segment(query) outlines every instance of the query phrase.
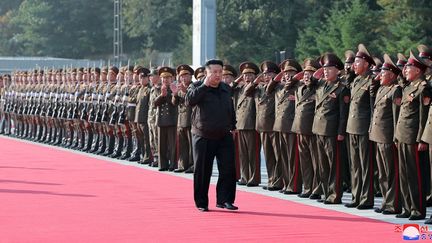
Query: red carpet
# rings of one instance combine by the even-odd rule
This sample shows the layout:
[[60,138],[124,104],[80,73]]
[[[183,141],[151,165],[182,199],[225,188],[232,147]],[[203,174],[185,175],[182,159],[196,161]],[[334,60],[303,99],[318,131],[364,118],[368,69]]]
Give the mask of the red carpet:
[[92,158],[87,156],[12,140],[0,137],[0,152],[1,156],[0,169],[0,242],[169,242],[181,242],[262,241],[277,242],[296,241],[377,242],[394,242],[402,239],[401,233],[394,233],[394,225],[329,210],[322,209],[246,192],[238,192],[236,204],[241,208],[237,213],[215,209],[215,187],[211,188],[210,212],[202,213],[195,209],[192,194],[192,181],[174,176],[169,173],[161,173]]

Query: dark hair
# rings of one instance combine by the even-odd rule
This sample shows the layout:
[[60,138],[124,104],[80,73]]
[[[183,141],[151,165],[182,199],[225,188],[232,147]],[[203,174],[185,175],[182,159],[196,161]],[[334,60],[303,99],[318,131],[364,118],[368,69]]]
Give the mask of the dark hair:
[[211,59],[209,60],[205,63],[205,67],[209,67],[211,65],[219,65],[223,67],[223,61],[221,60],[215,59]]

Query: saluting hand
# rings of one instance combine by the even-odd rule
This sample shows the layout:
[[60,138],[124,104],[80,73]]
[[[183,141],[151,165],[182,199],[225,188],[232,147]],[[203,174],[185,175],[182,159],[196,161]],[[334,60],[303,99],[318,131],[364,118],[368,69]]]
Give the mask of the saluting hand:
[[257,85],[263,81],[263,74],[262,73],[258,75],[253,82],[256,86]]
[[318,80],[319,80],[323,77],[324,73],[324,68],[320,67],[322,68],[320,68],[316,71],[314,72],[313,77]]
[[337,137],[337,141],[343,141],[345,136],[343,135],[338,135]]
[[284,73],[285,72],[281,72],[275,76],[274,81],[280,82],[282,80]]

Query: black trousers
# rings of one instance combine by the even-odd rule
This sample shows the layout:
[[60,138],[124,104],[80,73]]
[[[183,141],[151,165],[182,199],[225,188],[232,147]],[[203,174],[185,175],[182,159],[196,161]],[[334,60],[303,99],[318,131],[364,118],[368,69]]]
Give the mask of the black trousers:
[[209,139],[193,134],[192,137],[193,155],[195,167],[194,178],[194,199],[197,207],[208,207],[208,193],[214,158],[216,157],[219,174],[216,190],[217,204],[230,203],[234,203],[236,188],[236,180],[235,157],[233,136],[229,134],[220,139]]

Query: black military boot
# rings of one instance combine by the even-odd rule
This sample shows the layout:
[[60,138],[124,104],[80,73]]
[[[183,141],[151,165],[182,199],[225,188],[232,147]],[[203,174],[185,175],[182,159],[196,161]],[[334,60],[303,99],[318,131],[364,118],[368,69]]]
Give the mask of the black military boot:
[[127,160],[131,157],[132,143],[132,138],[130,137],[126,137],[124,138],[123,151],[122,150],[121,155],[120,159],[123,160]]
[[97,154],[103,153],[103,152],[105,149],[105,141],[107,140],[107,136],[106,136],[102,133],[100,133],[99,136],[98,143],[95,147],[95,149],[94,153]]
[[132,139],[132,145],[131,143],[132,150],[130,158],[129,157],[128,161],[140,161],[140,149],[138,145],[138,140],[136,136],[133,136]]
[[84,133],[82,141],[82,146],[80,146],[80,150],[84,152],[86,152],[88,150],[88,146],[89,140],[90,139],[89,136],[90,135],[87,129],[83,131],[85,132]]
[[116,142],[115,144],[113,153],[109,156],[112,158],[119,158],[121,155],[122,150],[123,146],[123,137],[121,136],[116,136]]
[[108,139],[107,139],[105,152],[102,154],[105,156],[110,156],[114,151],[114,147],[117,139],[116,136],[112,136],[110,135]]
[[94,133],[93,136],[89,151],[91,153],[95,153],[93,152],[97,151],[98,147],[97,146],[99,143],[99,133]]

